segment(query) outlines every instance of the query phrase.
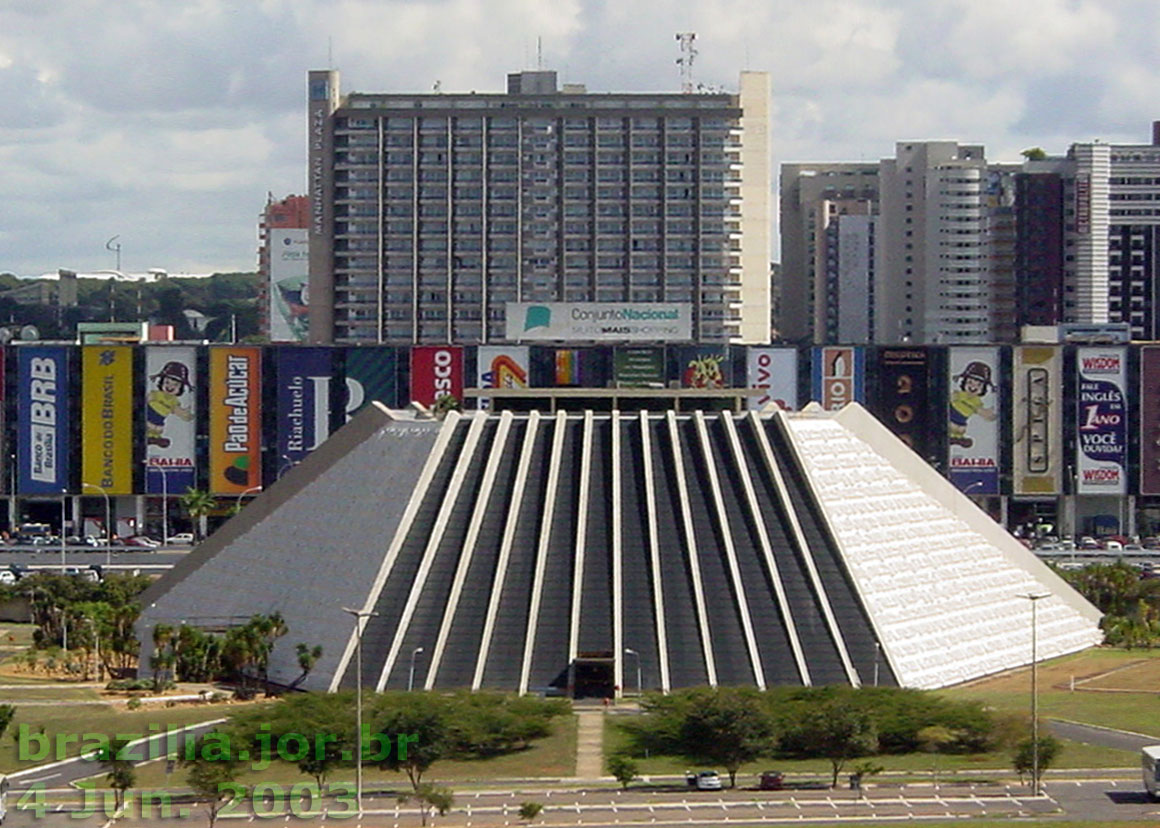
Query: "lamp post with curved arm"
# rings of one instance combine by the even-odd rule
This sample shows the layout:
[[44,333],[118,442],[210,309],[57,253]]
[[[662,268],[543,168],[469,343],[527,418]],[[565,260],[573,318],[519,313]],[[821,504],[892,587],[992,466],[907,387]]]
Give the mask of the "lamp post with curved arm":
[[263,489],[263,485],[257,485],[248,488],[240,493],[238,495],[235,501],[234,512],[235,514],[241,510],[241,502],[243,497],[252,492],[259,492]]
[[106,490],[101,486],[83,481],[82,488],[89,488],[98,490],[104,498],[105,506],[105,528],[106,566],[111,565],[111,539],[112,535],[110,499]]

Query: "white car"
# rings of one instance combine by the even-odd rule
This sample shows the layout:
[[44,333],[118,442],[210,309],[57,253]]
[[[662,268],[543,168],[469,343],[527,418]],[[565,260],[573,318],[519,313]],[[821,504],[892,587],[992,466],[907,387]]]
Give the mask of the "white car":
[[178,533],[169,536],[168,540],[171,545],[192,545],[194,540],[193,533]]
[[696,779],[696,788],[699,790],[722,790],[722,785],[721,780],[717,772],[711,771],[702,771],[697,774]]

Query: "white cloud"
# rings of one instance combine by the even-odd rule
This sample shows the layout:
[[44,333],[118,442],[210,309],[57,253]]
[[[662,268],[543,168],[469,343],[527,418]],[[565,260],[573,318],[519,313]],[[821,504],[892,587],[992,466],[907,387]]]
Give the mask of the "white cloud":
[[697,31],[696,81],[735,90],[740,69],[769,70],[774,84],[774,161],[872,159],[891,154],[896,139],[949,138],[987,145],[989,157],[1004,159],[1033,144],[1058,153],[1077,140],[1147,141],[1160,74],[1160,6],[1151,0],[1021,0],[814,0],[559,0],[125,0],[112,4],[88,0],[4,0],[0,20],[0,269],[29,273],[109,266],[104,240],[120,233],[127,267],[161,266],[173,270],[253,268],[256,218],[269,191],[278,196],[303,191],[305,71],[325,66],[331,50],[347,91],[429,91],[437,80],[445,91],[501,91],[507,72],[535,66],[539,38],[546,66],[594,91],[679,89],[675,32]]

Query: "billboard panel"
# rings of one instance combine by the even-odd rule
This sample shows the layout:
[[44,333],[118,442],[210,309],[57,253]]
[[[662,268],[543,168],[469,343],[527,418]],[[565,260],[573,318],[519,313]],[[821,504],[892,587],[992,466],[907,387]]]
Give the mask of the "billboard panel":
[[820,403],[824,410],[838,410],[853,401],[865,404],[865,356],[862,348],[848,346],[814,347],[812,357],[812,399]]
[[423,346],[411,348],[411,400],[430,407],[441,397],[449,394],[462,402],[464,385],[463,376],[463,352],[460,346]]
[[613,342],[636,341],[692,341],[693,304],[689,303],[525,303],[508,302],[506,306],[506,339],[513,341],[593,341]]
[[181,494],[196,486],[197,387],[196,378],[196,350],[192,347],[167,347],[154,346],[145,348],[145,384],[143,396],[145,431],[145,491],[152,494],[169,493]]
[[1120,347],[1086,347],[1077,350],[1076,492],[1080,494],[1127,494],[1127,349]]
[[747,388],[762,389],[765,394],[748,398],[748,408],[759,409],[772,401],[785,410],[796,410],[799,406],[797,376],[798,354],[796,348],[769,348],[749,347],[747,351]]
[[690,345],[669,347],[670,370],[669,378],[678,381],[681,388],[714,389],[725,388],[731,386],[731,365],[729,360],[728,347],[724,345]]
[[929,457],[931,448],[928,378],[929,355],[925,349],[901,347],[888,348],[878,350],[878,391],[875,406],[879,419],[897,436],[923,458]]
[[261,353],[259,348],[250,346],[216,346],[209,349],[209,380],[208,397],[210,425],[209,457],[210,469],[210,492],[216,494],[240,494],[261,485],[260,441],[261,437]]
[[293,229],[271,228],[268,232],[269,275],[267,317],[269,321],[269,335],[272,342],[302,342],[306,340],[309,316],[308,303],[308,292],[309,254],[307,229]]
[[659,347],[617,347],[614,352],[613,369],[613,380],[618,387],[663,387],[665,378],[664,349]]
[[1140,495],[1160,495],[1160,346],[1145,346],[1140,348],[1139,414],[1140,418]]
[[333,376],[331,352],[330,348],[312,347],[308,348],[284,347],[276,350],[277,414],[277,467],[280,475],[288,467],[296,464],[328,438],[330,434],[331,385]]
[[394,348],[386,346],[350,347],[345,350],[344,367],[345,400],[344,405],[345,421],[348,421],[372,401],[377,401],[389,407],[398,406],[397,353]]
[[1002,409],[1002,390],[1000,382],[1000,354],[998,348],[990,347],[950,348],[947,371],[949,392],[947,415],[948,457],[949,478],[961,491],[972,494],[999,494],[999,468],[1000,456],[999,433],[999,414]]
[[1013,348],[1012,402],[1013,492],[1022,495],[1052,495],[1060,493],[1062,476],[1062,397],[1060,348],[1051,346],[1025,346]]
[[552,384],[557,387],[601,387],[606,385],[609,380],[610,363],[608,349],[592,348],[572,348],[570,349],[555,349],[553,353]]
[[133,402],[133,348],[123,345],[92,345],[82,347],[82,482],[102,487],[108,495],[132,494]]
[[18,463],[17,488],[21,495],[59,495],[69,485],[70,425],[71,415],[70,348],[61,346],[22,346],[17,349],[17,417],[16,430]]
[[[530,384],[530,354],[528,346],[479,346],[477,350],[477,373],[476,382],[478,388],[500,388],[509,389],[528,388]],[[482,396],[479,400],[479,408],[487,408],[490,401]]]

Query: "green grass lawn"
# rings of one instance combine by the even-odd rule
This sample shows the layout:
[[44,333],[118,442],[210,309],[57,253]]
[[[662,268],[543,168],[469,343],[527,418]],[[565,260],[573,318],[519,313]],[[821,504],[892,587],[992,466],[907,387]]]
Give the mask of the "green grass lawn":
[[[547,778],[570,776],[575,774],[577,723],[575,715],[554,719],[552,735],[536,742],[526,750],[485,760],[437,762],[425,777],[425,781],[454,785],[462,783],[500,779]],[[288,785],[313,781],[291,764],[277,762],[264,771],[248,771],[239,777],[239,783],[248,786],[261,782]],[[136,786],[143,789],[175,787],[185,787],[185,773],[179,766],[172,775],[166,776],[166,762],[158,761],[138,767]],[[364,787],[368,790],[410,787],[405,774],[381,771],[367,764],[364,768]],[[354,767],[344,767],[333,774],[327,784],[346,781],[353,785],[355,774]],[[108,785],[101,776],[90,782],[100,788]]]
[[[123,706],[78,705],[28,706],[22,707],[17,703],[17,711],[5,737],[0,740],[0,771],[8,772],[80,754],[82,734],[137,734],[142,736],[166,729],[167,724],[182,726],[224,717],[238,708],[227,705],[196,705],[168,707],[150,706],[131,712]],[[13,736],[19,734],[21,725],[25,725],[26,733],[35,734],[43,727],[48,740],[49,758],[35,758],[36,752],[27,752],[23,760],[17,755],[18,745]],[[34,744],[29,751],[37,749]]]

